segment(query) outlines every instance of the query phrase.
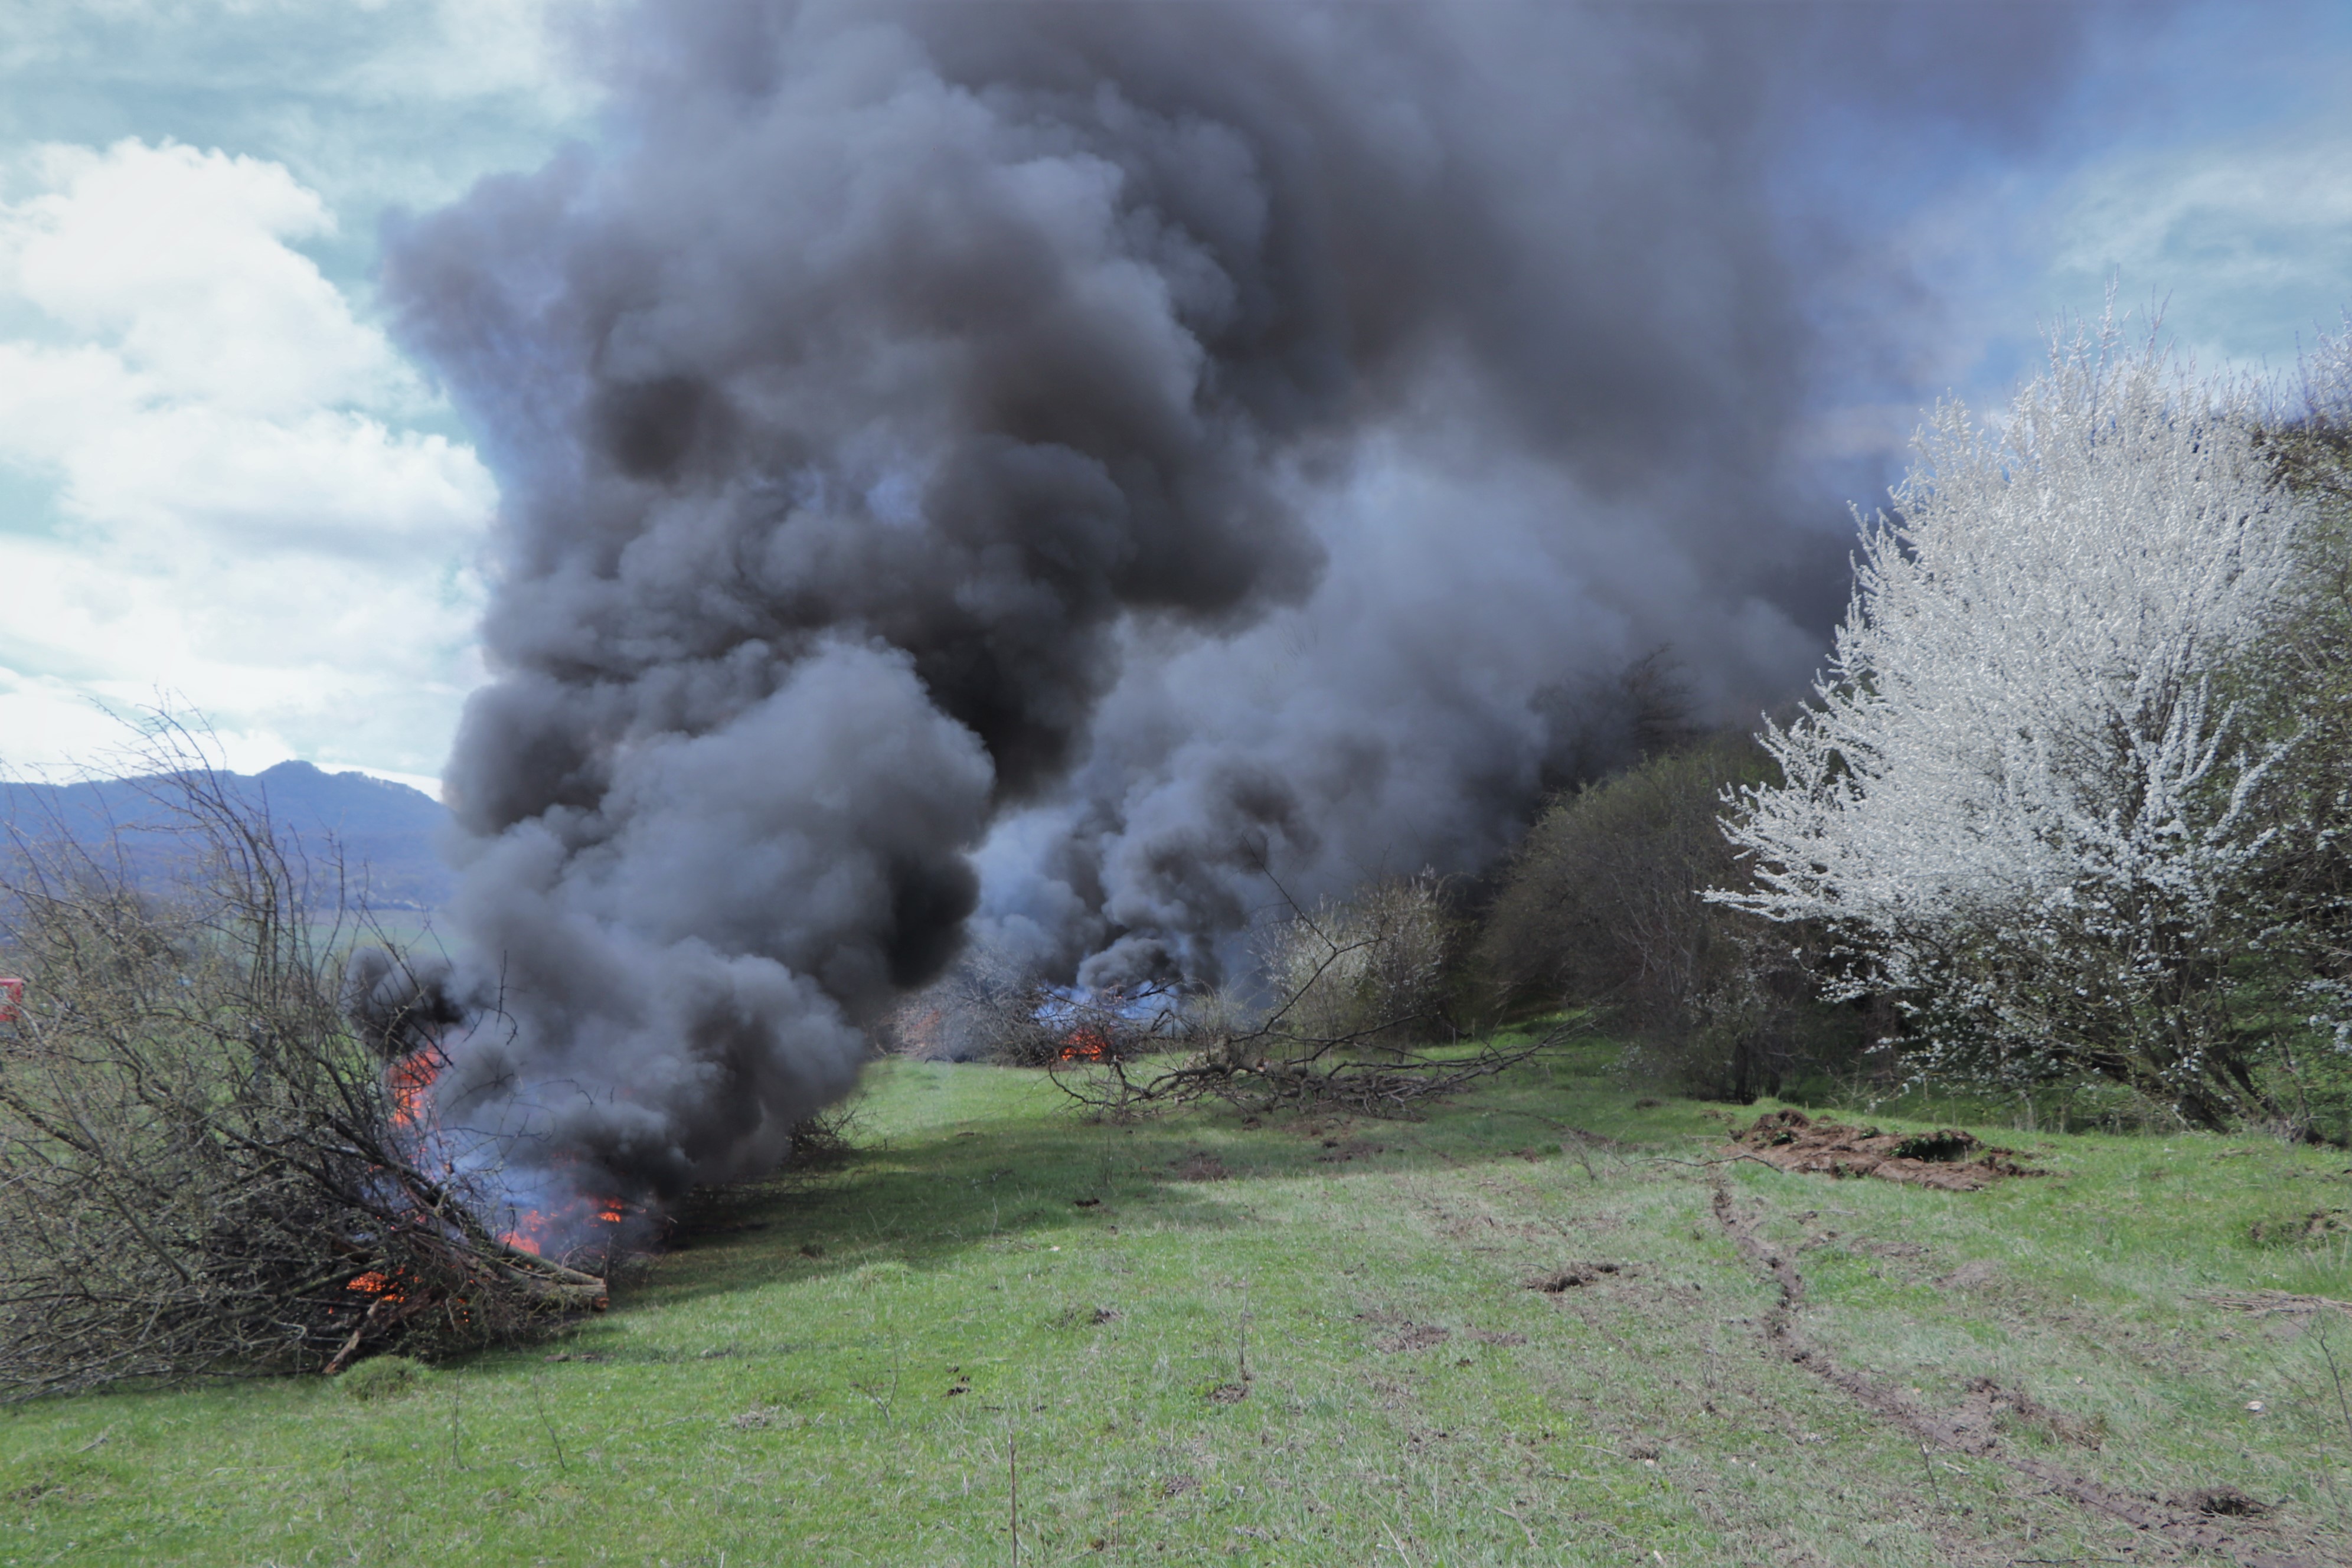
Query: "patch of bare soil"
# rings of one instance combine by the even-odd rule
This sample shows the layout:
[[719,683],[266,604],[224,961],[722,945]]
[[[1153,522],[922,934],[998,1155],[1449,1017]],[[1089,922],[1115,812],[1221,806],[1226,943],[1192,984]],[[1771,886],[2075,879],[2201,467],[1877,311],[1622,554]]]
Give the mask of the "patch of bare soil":
[[1948,1273],[1935,1279],[1932,1282],[1938,1289],[1949,1291],[1979,1289],[1998,1279],[2000,1273],[1997,1266],[1987,1260],[1974,1260],[1964,1264]]
[[1515,1332],[1496,1331],[1473,1328],[1465,1331],[1466,1337],[1477,1342],[1498,1347],[1516,1347],[1527,1345],[1529,1342],[1526,1335]]
[[1951,1128],[1925,1133],[1896,1134],[1827,1121],[1816,1122],[1799,1110],[1783,1110],[1762,1116],[1752,1127],[1732,1133],[1748,1156],[1785,1171],[1843,1177],[1867,1176],[1950,1191],[1975,1191],[2004,1177],[2042,1173],[2021,1163],[2014,1151],[1985,1145],[1969,1132]]
[[2305,1316],[2330,1309],[2352,1314],[2352,1302],[2331,1298],[2272,1290],[2263,1290],[2245,1293],[2202,1293],[2195,1299],[2226,1309],[2266,1317],[2282,1314]]
[[1580,1262],[1570,1264],[1562,1268],[1531,1278],[1525,1281],[1525,1288],[1552,1294],[1558,1294],[1600,1283],[1608,1279],[1627,1276],[1631,1271],[1620,1264],[1606,1262]]
[[1381,1143],[1360,1139],[1341,1140],[1334,1138],[1322,1140],[1324,1152],[1314,1156],[1317,1163],[1341,1163],[1386,1152],[1389,1147]]
[[1407,1323],[1394,1332],[1378,1337],[1373,1341],[1375,1348],[1385,1353],[1398,1353],[1426,1349],[1445,1342],[1449,1337],[1449,1331],[1440,1326]]
[[1927,1408],[1902,1388],[1844,1366],[1804,1338],[1799,1325],[1806,1282],[1793,1262],[1763,1237],[1751,1219],[1738,1213],[1728,1184],[1718,1176],[1713,1202],[1714,1216],[1743,1257],[1772,1278],[1780,1295],[1762,1329],[1769,1345],[1917,1442],[1999,1462],[2055,1495],[2172,1544],[2211,1552],[2247,1568],[2319,1568],[2319,1560],[2273,1550],[2274,1542],[2251,1535],[2242,1521],[2255,1518],[2227,1500],[2242,1496],[2229,1488],[2210,1489],[2183,1498],[2164,1500],[2125,1493],[2035,1457],[2011,1452],[2000,1439],[2003,1424],[2038,1425],[2066,1440],[2095,1444],[2096,1429],[2046,1409],[2023,1394],[1985,1378],[1972,1384],[1960,1410],[1948,1415]]
[[2001,1433],[2022,1428],[2042,1432],[2065,1443],[2095,1449],[2104,1446],[2104,1424],[2049,1409],[2022,1390],[2006,1385],[1992,1378],[1980,1376],[1969,1384],[1961,1407],[1950,1419],[1953,1427],[1988,1444]]
[[1230,1173],[1218,1156],[1213,1153],[1195,1151],[1171,1163],[1178,1180],[1196,1182],[1226,1180]]

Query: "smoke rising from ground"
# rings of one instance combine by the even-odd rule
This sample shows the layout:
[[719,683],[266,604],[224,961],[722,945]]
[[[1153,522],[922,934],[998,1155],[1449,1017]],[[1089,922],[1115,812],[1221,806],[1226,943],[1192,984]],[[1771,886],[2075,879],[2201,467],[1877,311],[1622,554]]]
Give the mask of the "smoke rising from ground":
[[443,375],[503,480],[499,575],[484,637],[498,679],[471,702],[446,782],[461,832],[458,994],[503,1014],[455,1041],[441,1099],[593,1181],[663,1192],[772,1164],[793,1122],[851,1084],[866,1023],[950,958],[974,920],[984,940],[1093,983],[1212,971],[1278,871],[1303,896],[1383,869],[1475,867],[1506,844],[1540,789],[1624,744],[1592,690],[1669,641],[1707,714],[1747,712],[1803,677],[1845,588],[1843,501],[1781,457],[1816,392],[1811,271],[1841,241],[1805,192],[1811,105],[1825,96],[1927,134],[2017,138],[2069,68],[2076,13],[1524,5],[849,5],[667,0],[603,37],[616,94],[604,137],[396,232],[386,277],[404,341]]

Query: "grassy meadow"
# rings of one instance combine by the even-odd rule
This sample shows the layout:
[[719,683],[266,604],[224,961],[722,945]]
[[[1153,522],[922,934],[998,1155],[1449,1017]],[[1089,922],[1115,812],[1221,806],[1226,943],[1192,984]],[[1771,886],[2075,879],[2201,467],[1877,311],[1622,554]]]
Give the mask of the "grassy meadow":
[[258,1381],[20,1405],[0,1412],[0,1563],[1012,1564],[1108,1563],[1927,1564],[2167,1560],[2176,1546],[2059,1497],[1996,1458],[1929,1448],[1773,1348],[1765,1332],[1777,1291],[1716,1220],[1716,1184],[1804,1274],[1803,1335],[1846,1365],[1955,1411],[1982,1377],[2030,1394],[2033,1411],[2001,1416],[2003,1447],[2147,1499],[2232,1489],[2271,1511],[2226,1522],[2252,1550],[2317,1563],[2352,1561],[2352,1422],[2330,1368],[2352,1373],[2352,1312],[2263,1310],[2265,1291],[2352,1297],[2352,1155],[2255,1138],[1982,1132],[2048,1173],[1965,1194],[1788,1173],[1726,1156],[1726,1129],[1762,1110],[1641,1098],[1602,1042],[1562,1048],[1417,1123],[1193,1112],[1128,1127],[1083,1121],[1041,1073],[901,1062],[877,1066],[838,1165],[699,1201],[670,1249],[624,1279],[611,1310],[551,1343],[396,1378]]

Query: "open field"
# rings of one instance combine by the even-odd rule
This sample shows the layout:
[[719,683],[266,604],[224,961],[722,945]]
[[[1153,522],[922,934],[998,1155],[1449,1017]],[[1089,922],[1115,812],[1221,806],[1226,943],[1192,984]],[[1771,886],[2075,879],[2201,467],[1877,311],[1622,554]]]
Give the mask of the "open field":
[[[1041,1074],[901,1063],[877,1069],[845,1164],[787,1183],[714,1195],[604,1315],[556,1344],[439,1369],[411,1391],[363,1401],[315,1379],[42,1403],[0,1412],[0,1563],[1010,1564],[1016,1460],[1021,1563],[1880,1564],[2352,1560],[2352,1426],[2328,1359],[2352,1376],[2352,1312],[2279,1307],[2264,1291],[2352,1298],[2352,1156],[2246,1137],[2038,1135],[1979,1129],[2049,1173],[1965,1194],[1788,1173],[1723,1156],[1738,1108],[1637,1102],[1603,1045],[1564,1049],[1417,1125],[1330,1119],[1254,1126],[1206,1112],[1126,1129],[1077,1121]],[[2219,1488],[2270,1508],[2260,1520],[2199,1508]],[[1786,1315],[1770,1258],[1803,1293]]]

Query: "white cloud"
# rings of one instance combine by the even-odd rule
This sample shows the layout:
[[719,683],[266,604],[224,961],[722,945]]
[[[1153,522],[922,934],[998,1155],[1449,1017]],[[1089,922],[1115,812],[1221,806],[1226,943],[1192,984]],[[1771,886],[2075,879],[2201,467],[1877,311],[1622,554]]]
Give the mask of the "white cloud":
[[616,6],[612,0],[430,0],[425,5],[408,0],[401,10],[426,12],[412,34],[375,55],[352,72],[352,85],[394,97],[425,93],[447,98],[524,97],[555,118],[582,113],[593,103],[598,90],[563,44],[571,31],[592,26]]
[[2210,367],[2229,363],[2282,368],[2294,362],[2297,333],[2307,341],[2315,326],[2333,329],[2352,298],[2352,121],[2341,113],[2294,126],[2290,132],[2123,156],[2095,165],[2072,184],[2057,230],[2052,275],[2085,295],[2118,274],[2127,296],[2165,298],[2168,323]]
[[128,140],[106,151],[51,145],[37,150],[28,163],[42,192],[0,216],[0,276],[20,299],[78,335],[111,340],[159,394],[265,416],[326,404],[379,401],[407,378],[379,332],[360,324],[315,264],[285,243],[331,235],[334,222],[320,199],[278,164],[171,144],[153,148]]
[[54,487],[50,519],[0,519],[0,763],[45,766],[91,754],[108,728],[95,708],[135,706],[168,690],[212,716],[235,766],[253,767],[290,755],[414,775],[437,769],[458,702],[480,674],[471,636],[482,590],[471,561],[496,500],[492,481],[468,447],[401,426],[431,407],[415,376],[386,341],[291,243],[331,232],[328,209],[277,163],[129,140],[104,150],[46,146],[26,163],[34,194],[0,207],[0,300],[38,329],[0,342],[0,463]]

